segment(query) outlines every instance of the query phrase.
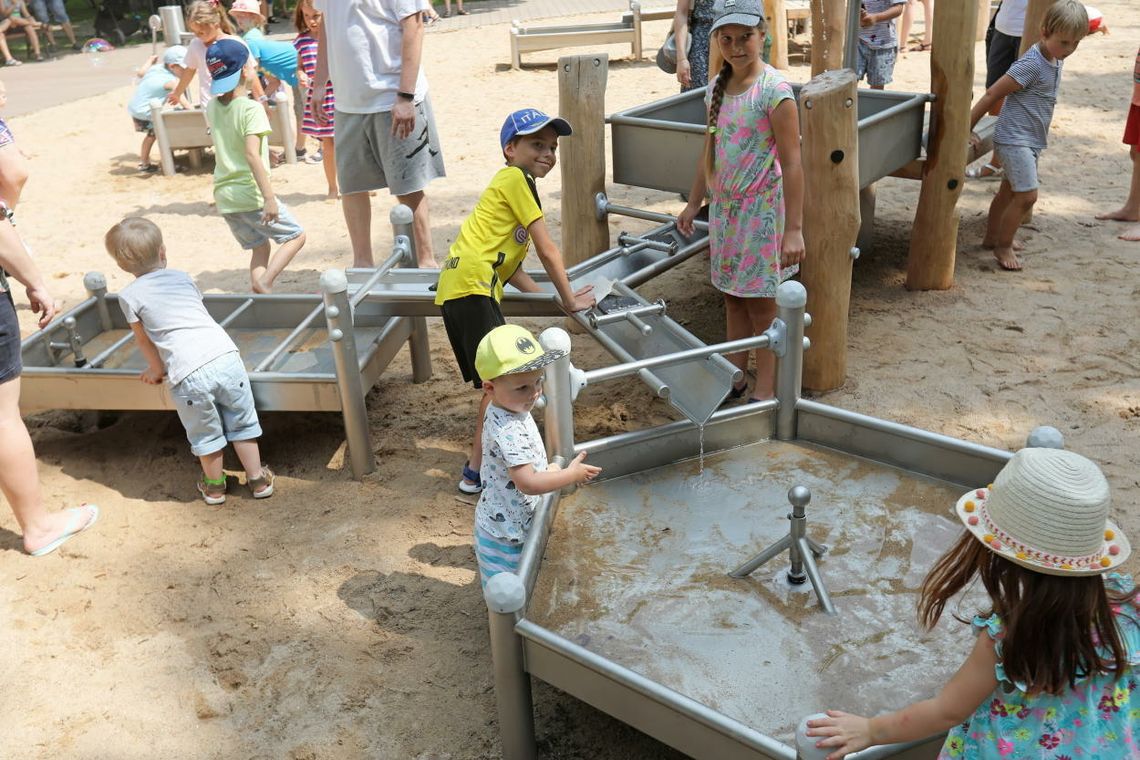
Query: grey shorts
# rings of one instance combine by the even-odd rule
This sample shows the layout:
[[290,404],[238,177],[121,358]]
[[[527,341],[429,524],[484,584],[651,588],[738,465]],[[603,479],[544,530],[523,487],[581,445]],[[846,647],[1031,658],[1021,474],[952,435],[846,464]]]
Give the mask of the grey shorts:
[[994,152],[1002,162],[1005,178],[1009,183],[1013,192],[1029,192],[1037,189],[1039,185],[1037,167],[1040,150],[1028,147],[994,144]]
[[285,204],[278,200],[278,218],[276,222],[264,225],[261,220],[262,210],[222,214],[242,250],[251,250],[271,240],[279,244],[287,242],[302,234],[303,230],[299,224],[292,216]]
[[410,136],[400,140],[391,135],[391,112],[367,114],[346,113],[338,110],[335,115],[335,148],[339,189],[343,195],[387,188],[394,195],[406,195],[424,190],[431,180],[445,176],[443,159],[429,98],[415,105],[416,121]]
[[228,441],[252,440],[261,436],[262,432],[257,415],[248,376],[239,353],[234,351],[219,356],[196,370],[171,387],[170,392],[191,446],[192,454],[200,457],[224,449]]
[[884,86],[892,82],[897,53],[897,48],[893,47],[879,49],[871,48],[861,41],[857,45],[856,68],[857,81],[862,80],[865,74],[869,86]]

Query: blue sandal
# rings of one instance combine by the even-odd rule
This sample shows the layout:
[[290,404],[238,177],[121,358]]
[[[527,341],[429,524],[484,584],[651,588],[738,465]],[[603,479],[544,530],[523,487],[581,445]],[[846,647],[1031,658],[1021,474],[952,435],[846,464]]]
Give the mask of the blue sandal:
[[462,471],[462,478],[458,484],[458,489],[463,493],[471,495],[482,493],[482,484],[479,471],[472,470],[469,466],[469,461],[464,464]]

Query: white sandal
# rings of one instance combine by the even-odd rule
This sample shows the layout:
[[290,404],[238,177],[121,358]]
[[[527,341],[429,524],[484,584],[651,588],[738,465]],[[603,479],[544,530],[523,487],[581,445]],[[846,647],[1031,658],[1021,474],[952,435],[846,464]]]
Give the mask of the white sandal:
[[970,179],[1001,180],[1003,177],[1003,167],[992,164],[988,162],[980,166],[971,166],[966,168],[965,176]]

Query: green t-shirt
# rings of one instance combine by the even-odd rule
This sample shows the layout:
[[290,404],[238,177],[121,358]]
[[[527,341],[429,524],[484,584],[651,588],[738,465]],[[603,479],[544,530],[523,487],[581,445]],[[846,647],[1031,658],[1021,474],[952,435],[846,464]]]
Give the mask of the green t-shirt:
[[270,166],[267,136],[272,130],[264,109],[259,103],[248,98],[235,96],[228,104],[223,104],[218,97],[211,98],[207,106],[207,115],[215,148],[214,195],[218,211],[223,214],[261,210],[264,206],[264,201],[245,156],[245,140],[248,135],[260,135],[260,158],[267,172]]
[[441,270],[435,301],[437,305],[471,295],[485,295],[501,301],[504,283],[513,275],[526,256],[530,241],[528,227],[543,216],[533,177],[517,167],[509,166],[499,170],[481,195],[475,207],[465,220]]

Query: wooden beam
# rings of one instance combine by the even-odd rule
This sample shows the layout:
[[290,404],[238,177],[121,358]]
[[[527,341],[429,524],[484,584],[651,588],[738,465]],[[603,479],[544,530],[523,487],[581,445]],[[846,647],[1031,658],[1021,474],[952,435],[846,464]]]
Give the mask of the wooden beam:
[[811,52],[811,71],[813,77],[827,71],[842,68],[846,20],[846,3],[842,0],[811,0],[812,47]]
[[803,386],[813,390],[830,390],[840,387],[845,380],[852,265],[851,249],[855,245],[860,226],[858,162],[857,92],[854,71],[839,68],[816,76],[801,89],[799,110],[802,136],[802,160],[805,179],[804,232],[807,255],[801,269],[801,277],[808,294],[807,310],[812,316],[812,324],[808,331],[812,348],[804,357]]
[[991,0],[976,0],[978,4],[978,12],[976,24],[976,30],[975,41],[983,41],[985,37],[992,16],[991,5]]
[[561,57],[558,62],[559,114],[571,124],[574,134],[562,139],[562,252],[565,266],[569,268],[609,248],[609,229],[605,220],[598,220],[595,211],[595,195],[605,190],[605,92],[608,70],[608,54],[601,54]]
[[1039,40],[1043,21],[1047,11],[1055,0],[1029,0],[1027,8],[1021,41],[1020,54],[1024,54],[1027,50]]
[[963,187],[966,152],[970,130],[969,123],[973,91],[975,32],[978,4],[974,2],[936,2],[934,8],[933,35],[931,57],[931,87],[936,97],[932,105],[931,123],[938,125],[929,136],[921,190],[910,242],[906,288],[913,290],[946,289],[953,285],[958,225],[957,201]]
[[784,0],[765,0],[764,4],[765,12],[768,22],[768,32],[772,40],[769,64],[778,69],[785,70],[789,69],[788,56],[788,22],[786,8]]

